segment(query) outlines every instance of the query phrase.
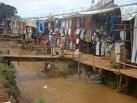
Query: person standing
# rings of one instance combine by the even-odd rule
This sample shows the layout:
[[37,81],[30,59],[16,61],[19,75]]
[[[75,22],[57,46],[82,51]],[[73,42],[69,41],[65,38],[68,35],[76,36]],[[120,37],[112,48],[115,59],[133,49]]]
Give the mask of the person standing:
[[59,55],[60,57],[64,57],[64,47],[65,41],[65,37],[61,37],[60,44],[60,51]]
[[56,55],[56,42],[55,33],[51,33],[49,36],[49,40],[51,49],[51,56],[52,56]]
[[44,54],[47,54],[48,52],[49,40],[47,38],[44,42],[45,50],[44,49]]

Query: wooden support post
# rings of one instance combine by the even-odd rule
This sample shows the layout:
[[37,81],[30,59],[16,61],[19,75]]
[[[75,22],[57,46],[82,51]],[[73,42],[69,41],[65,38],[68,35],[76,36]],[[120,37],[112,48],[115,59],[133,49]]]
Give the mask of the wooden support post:
[[[126,48],[125,43],[127,42],[124,42],[124,63],[126,63]],[[126,25],[124,25],[124,41],[126,41]],[[123,69],[126,69],[126,67],[127,66],[123,65]]]
[[80,77],[80,61],[78,59],[78,74]]
[[116,79],[117,85],[117,89],[119,89],[119,73],[115,73],[116,75]]
[[131,37],[131,50],[132,48],[133,44],[132,40],[133,42],[133,32],[131,28],[132,28],[132,22],[130,20],[130,31],[131,35],[130,33]]
[[120,73],[119,84],[119,90],[121,88],[122,84],[122,75]]
[[87,55],[89,52],[89,43],[87,41]]
[[128,87],[128,77],[124,78],[126,79],[126,87]]
[[19,63],[21,60],[22,52],[22,48],[23,46],[21,46],[23,45],[19,46],[20,53],[19,51],[20,58],[18,62],[18,66],[19,64]]

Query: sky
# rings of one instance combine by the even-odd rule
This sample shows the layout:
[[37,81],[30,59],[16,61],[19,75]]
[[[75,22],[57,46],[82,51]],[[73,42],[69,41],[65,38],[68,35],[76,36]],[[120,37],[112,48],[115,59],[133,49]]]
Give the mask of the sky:
[[42,16],[46,16],[50,14],[60,14],[70,12],[77,11],[89,8],[91,3],[91,0],[0,0],[0,2],[1,2],[12,5],[13,6],[17,8],[18,14],[19,15],[22,17],[29,17]]
[[[34,17],[43,16],[47,16],[51,14],[53,15],[55,14],[59,14],[71,12],[77,11],[84,10],[88,9],[91,5],[91,1],[93,0],[0,0],[0,2],[2,2],[13,6],[17,8],[18,14],[19,16],[24,17]],[[136,2],[137,4],[137,0],[114,0],[116,4],[121,5],[123,5],[129,3],[134,3]],[[95,2],[96,3],[101,0],[94,0]]]

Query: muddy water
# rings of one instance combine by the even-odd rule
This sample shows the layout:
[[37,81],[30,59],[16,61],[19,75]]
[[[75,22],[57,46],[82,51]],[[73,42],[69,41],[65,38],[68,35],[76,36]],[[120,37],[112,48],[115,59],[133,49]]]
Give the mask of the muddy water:
[[[137,103],[137,99],[131,96],[124,95],[119,93],[115,90],[113,90],[109,88],[102,85],[98,85],[82,82],[84,81],[74,80],[69,80],[63,77],[48,79],[38,76],[37,73],[38,68],[43,66],[44,63],[42,62],[18,62],[20,63],[14,62],[15,66],[17,70],[17,76],[16,81],[17,79],[17,84],[20,90],[21,96],[28,99],[35,100],[40,98],[44,98],[47,103]],[[19,52],[17,51],[18,50],[12,49],[10,50],[12,54],[16,54]],[[30,52],[26,52],[26,51],[22,53],[28,54]],[[48,88],[43,88],[44,86]],[[6,47],[4,48],[8,48],[10,47]]]
[[[21,62],[18,64],[19,63],[14,63],[17,69],[17,83],[20,90],[22,96],[25,97],[29,98],[33,100],[37,99],[38,98],[43,98],[49,103],[137,103],[137,99],[133,97],[129,96],[123,95],[107,87],[100,85],[98,85],[87,83],[80,81],[73,81],[66,79],[62,77],[58,78],[47,79],[42,77],[39,77],[37,74],[37,69],[42,66],[43,66],[43,63],[41,62]],[[43,86],[47,86],[47,88],[43,88]]]

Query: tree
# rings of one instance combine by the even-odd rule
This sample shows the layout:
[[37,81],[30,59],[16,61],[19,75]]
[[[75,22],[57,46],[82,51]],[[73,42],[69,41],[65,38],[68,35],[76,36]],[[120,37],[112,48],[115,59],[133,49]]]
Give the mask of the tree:
[[16,8],[12,6],[4,4],[5,3],[0,3],[0,33],[5,32],[7,32],[9,29],[9,24],[10,18],[16,14],[17,12]]
[[5,3],[0,3],[0,21],[5,20],[12,17],[13,16],[17,13],[17,9],[14,7],[9,5],[3,4]]

